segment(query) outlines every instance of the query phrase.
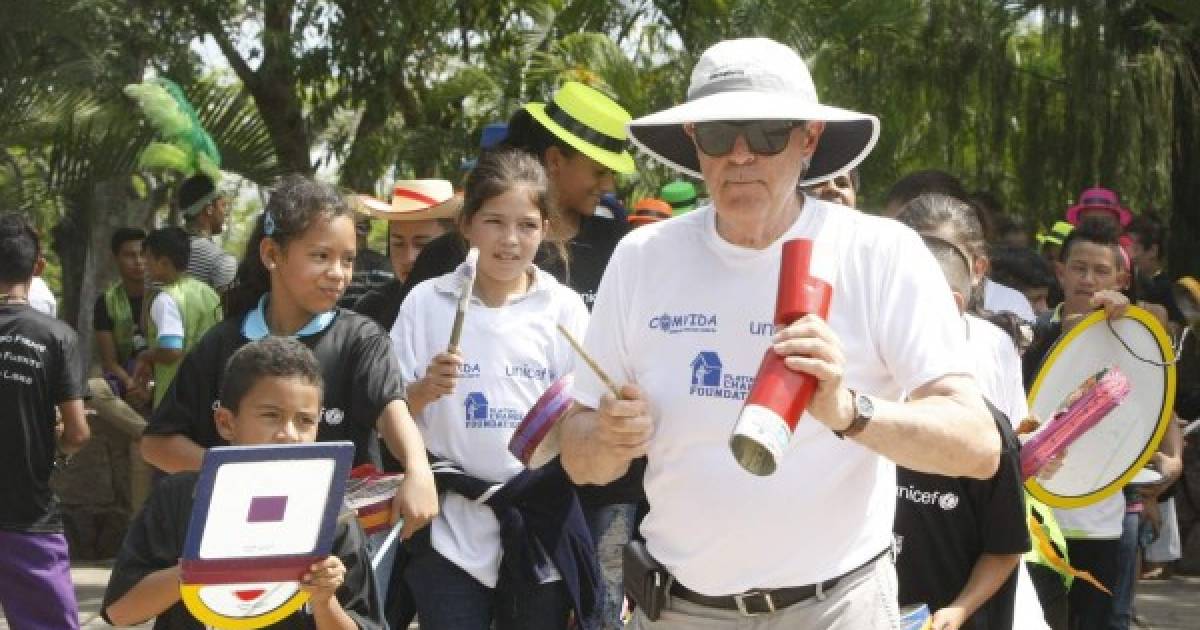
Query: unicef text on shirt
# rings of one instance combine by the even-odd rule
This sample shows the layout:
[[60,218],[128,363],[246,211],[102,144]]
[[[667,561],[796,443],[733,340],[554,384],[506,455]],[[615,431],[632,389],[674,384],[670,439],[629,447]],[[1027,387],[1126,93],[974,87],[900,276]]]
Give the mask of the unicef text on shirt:
[[715,333],[718,329],[718,320],[715,314],[694,313],[680,314],[673,314],[665,313],[650,318],[648,325],[651,330],[659,330],[668,334],[675,334],[692,332],[699,333]]
[[921,490],[913,486],[906,487],[897,487],[897,497],[921,505],[938,505],[942,510],[949,511],[955,509],[959,503],[959,499],[958,495],[952,492],[943,493],[939,491],[927,491]]
[[554,380],[554,375],[548,368],[536,365],[513,365],[509,364],[505,366],[505,373],[508,378],[520,378],[528,380],[541,381]]

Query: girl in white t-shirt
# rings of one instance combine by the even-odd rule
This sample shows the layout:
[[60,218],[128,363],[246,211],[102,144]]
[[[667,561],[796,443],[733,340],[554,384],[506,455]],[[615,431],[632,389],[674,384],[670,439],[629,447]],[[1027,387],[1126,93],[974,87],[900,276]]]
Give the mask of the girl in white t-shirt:
[[[488,487],[502,486],[524,471],[523,466],[506,448],[516,426],[550,384],[574,369],[572,349],[556,329],[559,324],[582,338],[589,315],[580,296],[531,263],[548,229],[549,207],[546,175],[537,160],[521,152],[503,151],[484,155],[467,180],[460,230],[470,246],[479,249],[476,279],[457,354],[446,352],[465,269],[418,284],[403,303],[391,336],[407,386],[408,401],[430,451]],[[492,506],[450,490],[443,495],[441,514],[432,522],[429,545],[411,543],[404,577],[413,594],[423,629],[488,629],[494,621],[498,628],[565,628],[572,600],[554,568],[537,579],[517,580],[514,575],[531,575],[530,567],[502,566],[501,526]],[[573,495],[563,476],[563,493]]]

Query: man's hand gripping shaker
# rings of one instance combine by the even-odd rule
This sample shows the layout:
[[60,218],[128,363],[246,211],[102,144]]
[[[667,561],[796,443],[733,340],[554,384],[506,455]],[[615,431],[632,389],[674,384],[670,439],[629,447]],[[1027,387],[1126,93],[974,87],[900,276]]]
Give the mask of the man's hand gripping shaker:
[[[814,376],[789,369],[785,364],[785,358],[769,348],[766,352],[730,440],[730,446],[735,458],[747,471],[760,476],[771,475],[775,471],[797,423],[807,407],[818,383]],[[783,247],[774,323],[777,330],[785,327],[807,314],[815,314],[826,320],[833,289],[828,283],[808,275],[813,241],[805,239],[795,239],[784,243]]]

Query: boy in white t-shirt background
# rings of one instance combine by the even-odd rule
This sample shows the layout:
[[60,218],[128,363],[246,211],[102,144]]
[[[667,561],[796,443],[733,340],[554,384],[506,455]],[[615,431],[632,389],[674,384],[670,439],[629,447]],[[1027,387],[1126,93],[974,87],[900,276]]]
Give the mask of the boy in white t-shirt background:
[[[1035,328],[1034,340],[1023,357],[1024,378],[1027,386],[1031,384],[1054,342],[1096,308],[1103,308],[1110,319],[1122,317],[1130,302],[1120,291],[1127,281],[1127,272],[1123,264],[1114,228],[1098,222],[1084,221],[1064,241],[1056,267],[1056,273],[1065,297],[1049,318],[1043,318]],[[1055,509],[1055,515],[1066,539],[1071,564],[1077,569],[1089,572],[1104,585],[1112,590],[1117,580],[1119,548],[1126,503],[1123,494],[1118,493],[1093,505],[1075,509]],[[1114,597],[1096,589],[1085,581],[1076,579],[1071,586],[1069,596],[1069,615],[1072,628],[1106,628],[1112,616]]]
[[151,303],[147,325],[148,348],[138,356],[137,379],[144,383],[153,378],[153,405],[157,407],[171,383],[183,357],[208,329],[220,320],[220,299],[212,288],[186,273],[190,252],[190,238],[182,228],[170,227],[152,231],[143,242],[147,276],[161,287]]

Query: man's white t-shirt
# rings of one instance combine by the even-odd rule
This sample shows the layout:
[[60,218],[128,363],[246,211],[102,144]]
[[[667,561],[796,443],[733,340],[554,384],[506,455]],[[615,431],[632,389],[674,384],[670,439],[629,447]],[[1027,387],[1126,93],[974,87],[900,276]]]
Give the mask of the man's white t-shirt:
[[[808,197],[800,216],[784,236],[761,251],[732,245],[716,233],[713,206],[633,231],[618,245],[601,283],[585,346],[616,380],[641,386],[656,424],[644,480],[651,509],[641,527],[651,553],[688,588],[707,595],[727,595],[752,589],[800,586],[834,578],[862,565],[891,545],[895,500],[895,465],[850,439],[842,440],[805,413],[775,473],[761,478],[743,470],[730,453],[729,438],[760,362],[771,343],[782,243],[795,238],[813,239],[812,273],[833,285],[829,322],[841,341],[847,361],[844,384],[861,392],[893,400],[946,374],[969,372],[964,327],[938,265],[915,233],[902,224]],[[576,400],[594,409],[606,388],[587,369],[576,373]]]
[[1005,414],[1015,430],[1029,414],[1027,399],[1022,380],[1022,363],[1011,337],[992,323],[967,313],[964,317],[966,323],[967,339],[974,365],[972,372],[985,398]]
[[[579,339],[587,329],[588,311],[578,294],[539,269],[529,291],[500,308],[490,308],[474,297],[464,323],[459,349],[464,360],[454,392],[432,403],[415,416],[428,450],[457,464],[467,475],[501,484],[521,472],[523,466],[506,448],[519,422],[547,388],[560,377],[573,372],[575,363],[574,351],[556,328],[559,323]],[[410,383],[424,377],[431,358],[447,349],[461,285],[460,270],[420,283],[404,300],[390,335],[404,381]],[[432,545],[438,552],[491,589],[496,585],[501,557],[500,526],[491,508],[454,493],[444,494],[440,513],[432,525]]]
[[175,300],[166,291],[161,291],[155,296],[150,309],[150,316],[156,327],[158,344],[159,347],[170,347],[176,349],[182,349],[185,332],[181,313]]
[[987,277],[984,281],[984,309],[993,313],[1004,312],[1011,312],[1030,324],[1036,320],[1036,315],[1028,299],[1024,294],[1013,288],[996,282]]

